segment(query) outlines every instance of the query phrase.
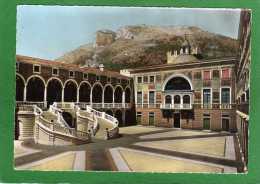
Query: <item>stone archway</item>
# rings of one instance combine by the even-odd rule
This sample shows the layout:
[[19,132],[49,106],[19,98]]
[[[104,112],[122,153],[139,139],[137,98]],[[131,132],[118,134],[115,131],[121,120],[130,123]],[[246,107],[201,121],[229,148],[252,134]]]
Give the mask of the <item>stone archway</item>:
[[104,90],[104,103],[113,103],[113,88],[109,85],[105,87]]
[[26,99],[27,101],[38,102],[43,102],[44,100],[45,84],[43,80],[39,77],[38,76],[34,76],[30,78],[27,83],[27,87],[26,92],[27,90]]
[[79,102],[90,102],[91,87],[90,84],[86,83],[88,82],[84,82],[80,85],[79,90]]
[[59,79],[52,78],[54,79],[49,80],[47,84],[47,104],[48,106],[54,102],[61,102],[62,100],[62,91],[63,87],[61,81],[57,80]]
[[119,86],[115,88],[114,97],[114,102],[117,103],[122,103],[122,101],[123,89]]
[[76,102],[77,100],[77,85],[75,81],[70,80],[66,82],[64,88],[64,101],[67,102]]
[[24,91],[25,85],[24,81],[21,76],[17,75],[16,76],[16,101],[23,101],[24,99]]
[[95,103],[102,103],[102,97],[103,89],[101,85],[102,84],[98,84],[98,83],[94,85],[92,89],[92,102]]

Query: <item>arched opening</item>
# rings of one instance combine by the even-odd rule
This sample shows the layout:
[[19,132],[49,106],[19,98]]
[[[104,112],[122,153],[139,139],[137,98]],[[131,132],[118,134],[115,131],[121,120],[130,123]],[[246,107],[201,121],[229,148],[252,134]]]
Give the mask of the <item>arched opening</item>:
[[180,104],[180,99],[181,99],[179,95],[175,95],[174,98],[174,104]]
[[104,102],[107,103],[113,103],[113,90],[111,86],[106,86],[104,90]]
[[24,93],[24,89],[25,85],[23,79],[18,75],[16,75],[16,101],[23,101]]
[[190,96],[188,95],[184,95],[183,98],[183,104],[190,104]]
[[43,80],[38,77],[34,76],[35,77],[30,78],[28,82],[27,83],[27,96],[26,94],[27,98],[26,97],[27,101],[37,102],[41,102],[44,101],[44,96],[45,86]]
[[92,93],[92,102],[95,103],[102,103],[102,96],[103,90],[101,85],[99,84],[97,84],[93,86]]
[[117,110],[115,113],[115,119],[116,117],[119,123],[120,128],[122,125],[123,127],[123,123],[122,112],[120,110]]
[[122,103],[122,97],[123,91],[121,87],[118,87],[115,89],[114,96],[115,103]]
[[79,90],[79,102],[90,102],[90,100],[91,86],[87,83],[85,82],[81,84]]
[[171,104],[172,102],[172,97],[169,95],[168,94],[165,98],[165,104]]
[[126,88],[125,93],[125,103],[130,103],[131,95],[131,93],[130,88]]
[[64,101],[67,102],[76,102],[77,100],[77,87],[76,83],[72,81],[68,81],[65,85],[64,90]]
[[174,91],[178,91],[182,90],[189,91],[191,90],[191,86],[189,82],[185,78],[181,77],[174,77],[168,81],[165,86],[165,89],[164,90]]
[[60,81],[56,79],[52,79],[48,82],[47,87],[47,102],[48,106],[54,102],[61,102],[62,98],[62,85]]
[[112,117],[113,115],[113,111],[111,110],[107,110],[106,113],[107,114],[111,115]]
[[62,112],[62,115],[64,119],[69,126],[71,128],[75,128],[75,125],[73,117],[69,112],[64,112],[66,111]]

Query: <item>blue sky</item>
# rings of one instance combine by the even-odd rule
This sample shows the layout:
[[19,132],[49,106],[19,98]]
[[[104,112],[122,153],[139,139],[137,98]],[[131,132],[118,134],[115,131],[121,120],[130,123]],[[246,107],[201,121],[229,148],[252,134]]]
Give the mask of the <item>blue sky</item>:
[[164,26],[179,26],[183,25],[188,26],[197,26],[207,31],[221,34],[230,37],[237,38],[240,12],[239,9],[196,9],[174,8],[148,8],[126,7],[113,7],[69,6],[27,6],[18,6],[17,11],[17,54],[25,55],[34,57],[38,57],[46,59],[54,59],[60,57],[65,53],[74,49],[84,44],[94,42],[95,38],[95,31],[102,29],[108,29],[116,31],[119,28],[126,25],[136,25],[140,24]]

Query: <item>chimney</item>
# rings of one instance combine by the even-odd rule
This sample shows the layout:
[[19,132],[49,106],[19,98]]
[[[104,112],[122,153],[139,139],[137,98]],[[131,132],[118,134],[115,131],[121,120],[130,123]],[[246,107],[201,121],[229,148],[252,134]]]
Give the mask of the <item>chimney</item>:
[[103,64],[99,64],[99,67],[100,71],[104,71],[104,65]]

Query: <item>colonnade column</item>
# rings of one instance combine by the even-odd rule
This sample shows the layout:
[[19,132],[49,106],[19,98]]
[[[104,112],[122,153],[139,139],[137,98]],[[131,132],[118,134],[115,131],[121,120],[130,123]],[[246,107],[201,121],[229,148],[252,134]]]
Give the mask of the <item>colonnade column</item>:
[[77,89],[77,104],[79,101],[79,86]]
[[44,107],[47,107],[47,84],[44,89]]
[[125,91],[123,91],[122,94],[122,102],[124,108],[125,106]]
[[62,102],[64,102],[64,87],[62,87]]
[[90,93],[90,104],[92,107],[92,94],[93,88],[91,88]]
[[104,88],[102,91],[102,108],[104,108]]
[[26,97],[27,99],[26,95],[27,96],[26,92],[27,94],[27,84],[25,84],[24,89],[23,97],[23,101],[26,102],[27,101]]

